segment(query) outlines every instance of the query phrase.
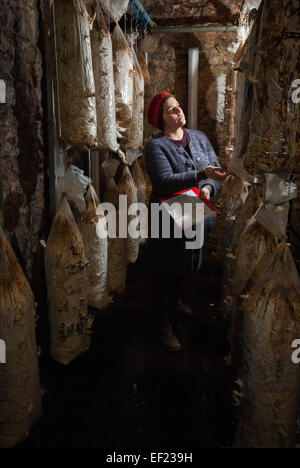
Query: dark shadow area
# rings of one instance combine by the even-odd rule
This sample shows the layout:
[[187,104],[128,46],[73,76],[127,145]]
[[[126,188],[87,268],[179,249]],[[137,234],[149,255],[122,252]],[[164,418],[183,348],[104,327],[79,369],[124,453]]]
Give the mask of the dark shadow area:
[[41,381],[45,392],[43,401],[44,415],[25,441],[19,444],[17,448],[137,448],[141,449],[170,447],[174,449],[231,447],[234,427],[234,408],[232,404],[233,372],[225,360],[230,350],[227,339],[228,325],[219,313],[218,306],[221,277],[221,272],[205,265],[199,274],[193,274],[186,278],[186,300],[192,307],[194,314],[191,319],[177,317],[174,321],[174,328],[183,345],[183,351],[174,354],[166,352],[156,344],[151,307],[150,276],[141,261],[129,269],[128,286],[124,294],[118,296],[105,311],[95,311],[96,317],[91,349],[67,366],[60,365],[44,354],[41,359]]

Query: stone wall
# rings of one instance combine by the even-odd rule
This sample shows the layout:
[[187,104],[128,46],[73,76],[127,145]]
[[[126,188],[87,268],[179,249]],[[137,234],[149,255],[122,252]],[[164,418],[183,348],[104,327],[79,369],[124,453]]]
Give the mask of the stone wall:
[[41,89],[42,69],[42,58],[39,45],[41,39],[39,25],[39,2],[35,0],[2,0],[0,8],[0,77],[6,84],[7,94],[6,103],[0,104],[0,165],[3,195],[3,201],[5,228],[6,233],[30,283],[38,300],[46,295],[42,288],[41,273],[43,269],[43,253],[39,241],[43,237],[44,229],[45,181],[44,183],[43,126],[42,93]]
[[[173,35],[169,34],[161,35],[159,43],[155,52],[149,55],[149,68],[151,79],[150,85],[146,86],[145,98],[146,102],[153,95],[162,91],[174,92],[187,116],[188,90],[188,49],[192,47],[198,47],[200,52],[199,74],[198,117],[198,129],[207,134],[221,160],[225,160],[225,149],[228,143],[228,133],[223,130],[227,127],[224,123],[225,101],[226,75],[230,67],[237,48],[236,32],[211,32],[207,33],[188,34],[182,33]],[[145,128],[145,136],[146,140],[157,132],[146,123]]]

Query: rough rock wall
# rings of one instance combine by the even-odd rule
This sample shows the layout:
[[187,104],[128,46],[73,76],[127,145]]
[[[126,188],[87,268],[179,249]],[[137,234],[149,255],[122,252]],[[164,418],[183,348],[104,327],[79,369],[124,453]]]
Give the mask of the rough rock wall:
[[[187,116],[188,88],[188,47],[198,47],[200,51],[199,65],[198,128],[206,133],[222,160],[225,160],[225,149],[228,143],[228,135],[225,131],[224,121],[226,76],[236,50],[236,32],[230,32],[226,33],[214,32],[209,33],[162,35],[156,51],[149,55],[149,68],[151,79],[150,85],[146,86],[145,95],[146,103],[152,95],[162,91],[174,92]],[[146,140],[156,133],[146,122],[145,129]]]
[[38,22],[39,14],[39,2],[35,0],[2,0],[0,6],[0,79],[5,80],[7,91],[6,103],[0,105],[0,166],[2,183],[5,226],[6,233],[32,287],[37,298],[42,297],[41,284],[41,273],[43,269],[43,253],[39,241],[42,235],[44,222],[44,167],[42,122],[43,114],[41,102],[42,96],[41,88],[42,66],[42,58],[38,45],[40,34]]
[[143,0],[143,5],[156,23],[160,26],[164,26],[190,24],[207,24],[211,23],[226,24],[234,24],[239,16],[244,0],[190,0],[186,1],[182,0]]

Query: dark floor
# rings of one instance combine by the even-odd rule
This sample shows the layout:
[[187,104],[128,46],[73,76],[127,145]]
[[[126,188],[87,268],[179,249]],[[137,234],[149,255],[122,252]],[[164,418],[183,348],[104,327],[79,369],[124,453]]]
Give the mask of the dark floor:
[[187,279],[186,298],[195,313],[192,319],[177,318],[173,325],[183,345],[181,353],[167,353],[159,347],[153,338],[152,316],[150,305],[150,277],[142,264],[129,267],[128,286],[126,292],[116,298],[114,303],[102,313],[97,312],[91,349],[67,366],[60,365],[45,354],[41,359],[41,379],[44,390],[44,415],[25,441],[19,444],[18,448],[106,448],[115,449],[134,448],[177,449],[230,447],[232,443],[235,413],[232,403],[233,372],[226,359],[228,354],[227,325],[218,311],[218,306],[221,278],[219,271],[204,265],[200,273],[192,275]]

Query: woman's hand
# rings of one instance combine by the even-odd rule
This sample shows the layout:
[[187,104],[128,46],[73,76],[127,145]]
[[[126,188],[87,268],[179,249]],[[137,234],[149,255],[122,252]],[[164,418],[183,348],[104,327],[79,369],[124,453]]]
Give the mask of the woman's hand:
[[208,200],[210,200],[210,190],[208,188],[204,187],[203,187],[201,191],[201,197],[206,198]]
[[226,178],[230,173],[231,172],[225,172],[223,173],[219,172],[223,169],[221,167],[213,166],[206,166],[208,167],[204,168],[204,171],[207,176],[207,178],[218,181],[224,181]]

